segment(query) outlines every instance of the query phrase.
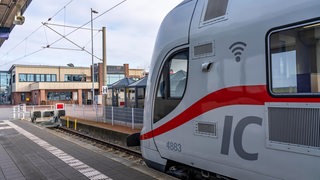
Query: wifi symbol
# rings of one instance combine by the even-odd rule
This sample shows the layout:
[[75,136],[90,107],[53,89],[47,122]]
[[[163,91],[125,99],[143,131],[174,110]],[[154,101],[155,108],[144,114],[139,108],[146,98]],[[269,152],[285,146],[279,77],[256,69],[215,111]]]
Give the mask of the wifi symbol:
[[232,44],[229,48],[229,51],[230,49],[233,54],[234,54],[236,62],[238,62],[242,59],[241,58],[242,53],[247,45],[246,43],[242,42],[236,42]]

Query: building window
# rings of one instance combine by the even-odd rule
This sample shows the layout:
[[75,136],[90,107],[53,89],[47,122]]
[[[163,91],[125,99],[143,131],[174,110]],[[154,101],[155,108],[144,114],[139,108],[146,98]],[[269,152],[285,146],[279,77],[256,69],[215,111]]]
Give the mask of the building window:
[[86,80],[86,75],[82,74],[83,75],[71,74],[73,75],[67,74],[65,76],[65,81],[68,82],[85,82]]
[[40,74],[36,74],[35,76],[35,80],[36,82],[40,82]]
[[21,99],[22,103],[24,101],[26,101],[26,97],[25,93],[21,93]]
[[48,92],[47,96],[47,100],[51,100],[64,101],[72,100],[72,92]]
[[16,75],[14,73],[12,76],[12,83],[15,83],[16,81]]
[[56,74],[52,74],[51,76],[51,80],[52,82],[56,82],[57,81]]
[[176,107],[180,102],[184,94],[187,82],[188,62],[188,51],[184,50],[175,54],[165,62],[163,67],[161,71],[160,78],[157,84],[157,92],[154,103],[154,123],[158,121],[164,117],[176,108]]
[[269,88],[272,94],[277,95],[309,95],[314,94],[319,95],[320,89],[320,42],[319,44],[320,36],[320,23],[317,22],[312,24],[306,24],[289,28],[272,31],[268,36],[269,48]]
[[107,74],[107,84],[110,85],[126,77],[125,76],[124,74],[123,74]]
[[51,82],[52,81],[51,74],[46,74],[46,80],[47,82]]
[[27,81],[30,82],[34,82],[34,74],[27,74]]
[[27,75],[25,74],[19,74],[19,82],[27,82]]
[[94,82],[98,82],[98,74],[94,74]]
[[43,74],[40,75],[40,80],[41,82],[45,82],[45,75]]

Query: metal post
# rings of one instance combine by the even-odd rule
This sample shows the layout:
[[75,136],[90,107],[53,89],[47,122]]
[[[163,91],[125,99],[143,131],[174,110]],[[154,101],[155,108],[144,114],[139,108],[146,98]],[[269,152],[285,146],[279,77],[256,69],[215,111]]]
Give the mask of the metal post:
[[98,106],[99,105],[95,104],[96,112],[96,122],[98,122]]
[[22,120],[24,120],[24,113],[26,112],[26,108],[25,103],[22,107]]
[[[103,71],[102,72],[103,74],[102,79],[103,77],[102,84],[103,82],[102,86],[106,86],[107,85],[106,81],[107,69],[106,47],[106,27],[102,27],[102,50],[103,54],[102,55],[103,67]],[[103,111],[103,118],[105,122],[106,118],[106,113],[104,109],[105,109],[106,105],[106,96],[108,95],[103,95],[102,103]]]
[[20,116],[20,110],[21,112],[20,107],[20,105],[18,105],[18,119],[22,118]]
[[13,119],[17,118],[16,117],[16,110],[14,105],[13,110]]
[[94,10],[91,7],[91,50],[92,66],[92,104],[94,108],[95,101],[95,97],[94,82],[94,54],[93,50],[94,52],[93,43],[93,13],[97,14],[98,12]]
[[112,105],[111,109],[112,113],[111,111],[112,115],[112,127],[114,124],[114,107]]
[[134,129],[134,108],[132,108],[132,129]]

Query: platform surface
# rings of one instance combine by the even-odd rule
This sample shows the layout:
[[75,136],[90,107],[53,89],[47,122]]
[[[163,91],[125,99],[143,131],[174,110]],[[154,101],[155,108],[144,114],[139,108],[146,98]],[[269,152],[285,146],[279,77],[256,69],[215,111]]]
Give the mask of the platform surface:
[[141,180],[146,179],[166,179],[171,177],[163,175],[145,167],[139,169],[138,165],[127,166],[130,162],[120,162],[126,160],[116,160],[105,155],[105,154],[96,152],[72,142],[51,133],[46,129],[37,126],[27,121],[17,120],[7,121],[9,120],[0,120],[0,180],[4,179],[8,180],[31,179],[112,179],[127,180],[137,179]]

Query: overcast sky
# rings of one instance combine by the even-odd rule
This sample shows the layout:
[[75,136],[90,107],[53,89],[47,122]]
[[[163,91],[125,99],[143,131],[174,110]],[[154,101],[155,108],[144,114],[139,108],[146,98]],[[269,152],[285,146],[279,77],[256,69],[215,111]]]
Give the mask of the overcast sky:
[[[152,52],[159,26],[166,14],[183,0],[128,0],[110,11],[111,8],[123,1],[123,0],[63,0],[33,0],[24,14],[25,18],[25,23],[21,26],[16,26],[10,34],[9,39],[0,47],[0,70],[7,70],[14,64],[56,65],[60,67],[72,62],[75,66],[87,67],[91,65],[91,54],[84,51],[80,51],[82,46],[87,51],[91,52],[91,42],[90,19],[91,15],[90,7],[99,13],[93,14],[93,18],[96,18],[93,23],[94,29],[102,29],[103,26],[107,28],[107,65],[122,65],[127,62],[131,68],[148,68],[151,60]],[[102,58],[102,33],[98,31],[94,31],[94,53],[98,58]],[[61,25],[79,27],[87,23],[84,27],[89,29],[78,30],[71,28],[55,25]],[[51,18],[48,27],[41,25]],[[70,41],[62,38],[59,34],[66,35]],[[99,59],[95,58],[95,63],[101,62]],[[46,48],[49,44],[51,48]]]

